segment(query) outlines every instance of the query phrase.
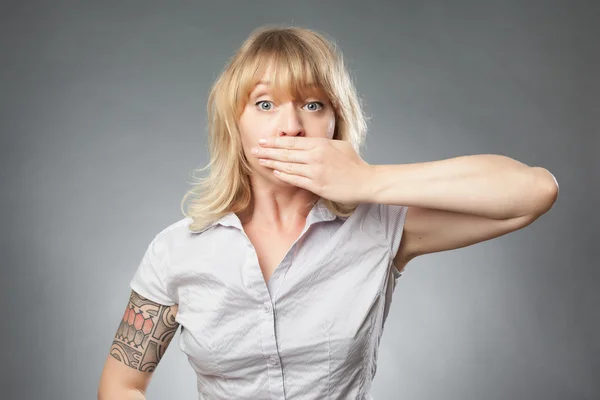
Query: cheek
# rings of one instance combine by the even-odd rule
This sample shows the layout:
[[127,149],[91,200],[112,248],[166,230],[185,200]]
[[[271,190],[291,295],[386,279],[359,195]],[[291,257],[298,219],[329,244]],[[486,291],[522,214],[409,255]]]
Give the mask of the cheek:
[[326,138],[331,139],[333,138],[335,132],[336,122],[335,116],[333,113],[327,117],[323,120],[321,122],[321,130],[322,134],[324,133]]
[[332,139],[334,135],[336,125],[335,116],[332,114],[327,116],[321,116],[317,119],[310,119],[306,122],[304,126],[306,130],[308,136],[313,136],[324,137],[330,139]]
[[258,140],[261,136],[261,130],[257,127],[261,126],[255,122],[252,118],[247,116],[240,118],[238,125],[238,129],[241,136],[242,143],[245,148],[248,149],[251,147],[256,145]]
[[271,132],[276,124],[277,121],[264,115],[262,115],[251,109],[247,109],[241,116],[238,124],[240,132],[246,141],[253,145],[257,143],[258,139],[263,137]]
[[246,152],[250,152],[252,147],[258,146],[258,140],[266,136],[264,132],[260,130],[255,127],[254,128],[250,127],[250,128],[240,132],[243,146]]

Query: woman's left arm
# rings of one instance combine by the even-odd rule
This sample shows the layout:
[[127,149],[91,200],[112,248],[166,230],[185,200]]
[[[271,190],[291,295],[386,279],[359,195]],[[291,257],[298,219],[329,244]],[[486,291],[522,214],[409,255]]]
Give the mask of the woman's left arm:
[[333,201],[352,203],[375,203],[407,206],[402,239],[395,259],[397,267],[420,255],[459,248],[506,234],[526,226],[550,209],[558,196],[558,183],[549,171],[540,167],[531,167],[505,156],[492,154],[470,155],[429,162],[392,165],[371,165],[365,162],[347,141],[299,137],[263,138],[253,153],[265,167],[271,168],[280,179],[293,185],[301,187]]
[[404,265],[413,258],[420,255],[463,247],[500,236],[527,226],[550,209],[556,200],[559,191],[557,181],[547,169],[540,167],[531,167],[503,155],[483,154],[458,157],[430,162],[393,165],[372,165],[368,188],[364,191],[367,202],[408,206],[401,244],[395,259],[397,265]]

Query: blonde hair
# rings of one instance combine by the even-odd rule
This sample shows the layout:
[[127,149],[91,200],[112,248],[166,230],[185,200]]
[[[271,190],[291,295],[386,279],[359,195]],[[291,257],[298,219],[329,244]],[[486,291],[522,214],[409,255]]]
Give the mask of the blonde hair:
[[[230,212],[242,212],[252,205],[252,195],[250,177],[251,170],[243,149],[237,122],[250,94],[269,65],[274,66],[274,87],[285,90],[295,98],[303,98],[312,83],[323,91],[332,105],[335,113],[335,129],[333,139],[348,141],[359,155],[366,135],[366,122],[356,90],[335,43],[316,31],[306,28],[273,26],[269,25],[254,30],[230,60],[213,85],[209,94],[207,110],[210,162],[198,171],[209,169],[208,177],[200,179],[199,183],[185,194],[181,205],[183,214],[193,220],[188,227],[192,231],[198,231]],[[323,198],[325,206],[337,216],[346,217],[350,215],[358,205],[340,203]],[[190,202],[187,213],[183,206],[190,197]]]

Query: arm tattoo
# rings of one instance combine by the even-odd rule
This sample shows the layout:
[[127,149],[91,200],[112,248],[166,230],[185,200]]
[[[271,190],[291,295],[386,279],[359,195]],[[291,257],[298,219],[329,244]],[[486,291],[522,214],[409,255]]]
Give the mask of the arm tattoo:
[[153,372],[156,368],[178,328],[179,323],[175,321],[178,306],[167,306],[158,304],[132,291],[127,308],[120,323],[110,350],[110,355],[132,368],[145,372]]

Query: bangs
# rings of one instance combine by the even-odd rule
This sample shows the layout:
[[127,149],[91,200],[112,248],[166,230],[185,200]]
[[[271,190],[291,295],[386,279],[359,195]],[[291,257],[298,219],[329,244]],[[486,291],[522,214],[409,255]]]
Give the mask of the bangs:
[[[316,95],[325,95],[333,105],[333,89],[330,83],[332,74],[327,68],[331,63],[322,56],[320,61],[314,50],[307,47],[301,42],[288,40],[277,36],[271,41],[266,41],[258,48],[249,54],[240,75],[238,98],[244,105],[257,84],[265,83],[276,96],[283,96],[287,95],[294,99],[303,99]],[[262,81],[265,72],[269,72],[268,82]]]

